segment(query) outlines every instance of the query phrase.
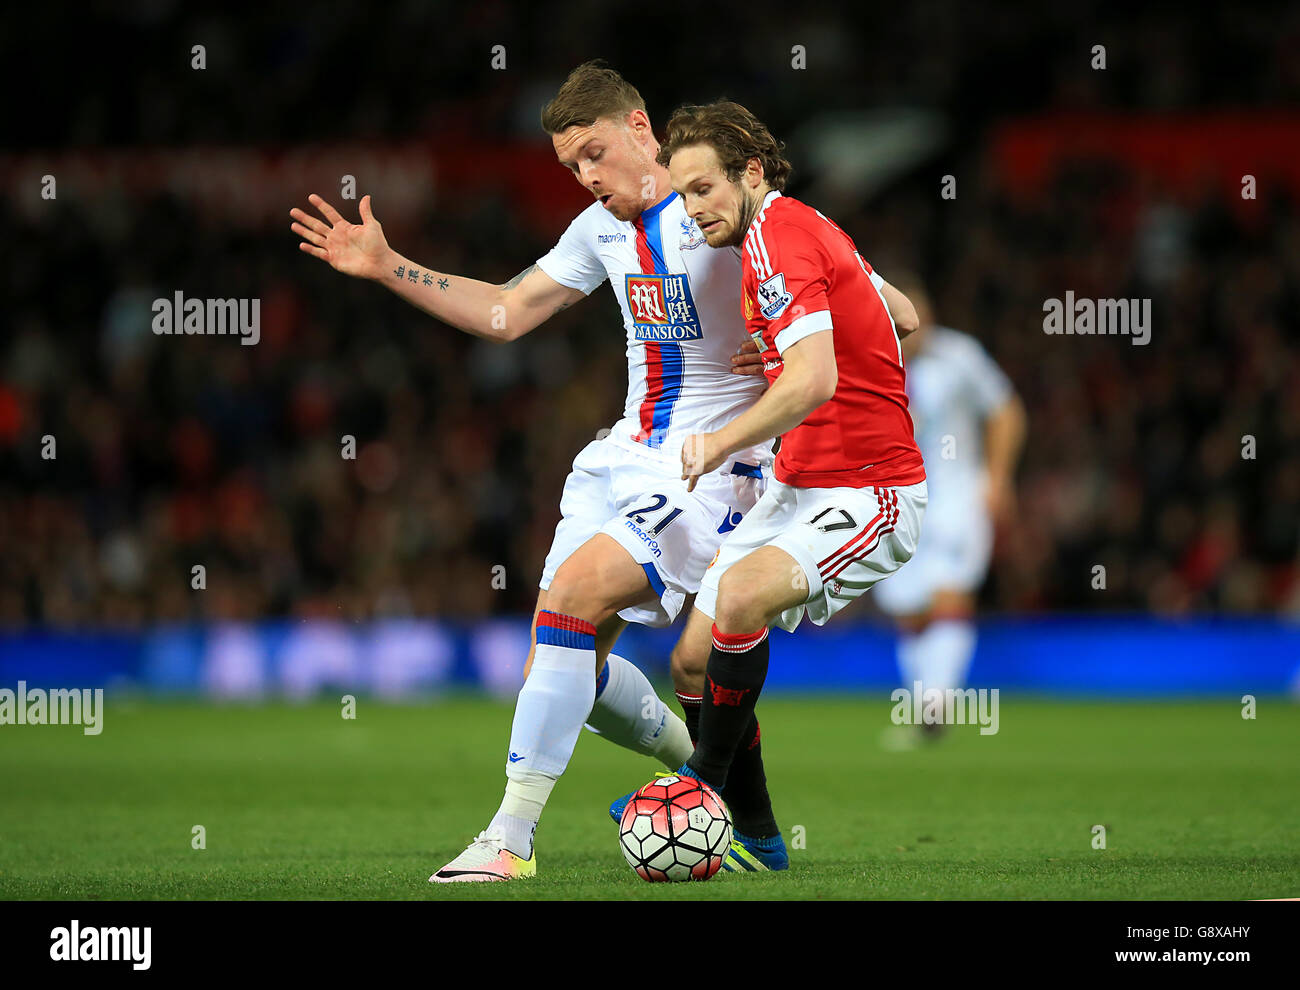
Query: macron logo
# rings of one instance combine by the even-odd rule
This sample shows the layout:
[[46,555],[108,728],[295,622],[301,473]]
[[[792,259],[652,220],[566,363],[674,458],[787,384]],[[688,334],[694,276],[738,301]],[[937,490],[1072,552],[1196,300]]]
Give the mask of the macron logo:
[[513,752],[509,752],[508,759],[510,763],[518,762],[526,758]]
[[68,928],[60,927],[51,930],[50,958],[55,961],[131,961],[134,970],[149,970],[151,963],[151,927],[94,927],[80,928],[78,919],[73,919]]

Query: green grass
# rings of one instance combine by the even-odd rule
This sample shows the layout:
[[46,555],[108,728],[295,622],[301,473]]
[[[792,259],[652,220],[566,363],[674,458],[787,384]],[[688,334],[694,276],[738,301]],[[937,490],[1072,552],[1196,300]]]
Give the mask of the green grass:
[[[939,743],[908,752],[888,752],[879,743],[891,709],[887,699],[764,699],[761,708],[769,781],[786,839],[801,825],[807,847],[792,849],[792,870],[781,875],[721,875],[704,884],[646,884],[625,865],[605,809],[611,799],[650,779],[657,766],[584,732],[570,769],[554,792],[538,834],[539,876],[526,883],[433,886],[425,880],[487,823],[500,798],[511,708],[472,698],[410,708],[360,700],[356,721],[342,720],[338,705],[240,707],[124,702],[109,706],[102,736],[84,737],[79,727],[0,726],[0,899],[63,899],[737,899],[741,898],[1028,899],[1234,899],[1300,896],[1300,708],[1281,700],[1261,702],[1257,720],[1243,720],[1234,698],[1212,703],[1064,703],[1002,698],[999,734],[981,737],[973,727],[958,728]],[[191,849],[192,826],[206,827],[206,850]],[[1107,827],[1107,849],[1094,850],[1091,828]]]

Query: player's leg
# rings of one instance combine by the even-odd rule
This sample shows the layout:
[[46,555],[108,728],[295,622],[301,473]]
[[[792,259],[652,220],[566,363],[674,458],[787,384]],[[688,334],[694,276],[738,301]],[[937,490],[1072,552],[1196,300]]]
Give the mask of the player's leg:
[[[595,700],[586,723],[604,738],[635,751],[658,758],[675,769],[690,751],[689,737],[683,722],[664,704],[640,670],[624,658],[610,651],[627,623],[616,613],[596,623],[596,668],[594,672]],[[524,672],[526,681],[531,674],[537,647],[537,622],[543,611],[563,611],[565,605],[552,602],[552,587],[560,571],[579,551],[590,552],[589,545],[618,515],[623,504],[644,480],[633,464],[632,480],[628,480],[629,456],[610,442],[597,440],[580,452],[565,483],[560,505],[562,517],[543,568]],[[604,536],[593,545],[617,554],[616,542]],[[648,576],[630,572],[632,585],[645,589]],[[510,761],[507,772],[526,761]]]
[[[627,625],[626,621],[616,615],[597,626],[596,639],[596,650],[598,662],[597,681],[600,677],[599,670],[609,656],[618,638]],[[523,674],[526,681],[531,670],[537,644],[537,624],[539,615],[544,611],[549,610],[547,590],[539,589],[530,632],[530,648],[525,662]]]
[[[940,567],[934,553],[935,538],[932,526],[926,525],[914,557],[906,565],[873,588],[872,599],[877,608],[892,619],[897,633],[896,657],[902,684],[910,691],[913,687],[916,671],[915,652],[912,646],[916,635],[924,629],[927,623],[933,594],[939,578]],[[927,508],[927,524],[932,516]]]
[[546,593],[546,607],[538,610],[535,626],[535,643],[527,677],[517,699],[508,752],[506,791],[501,805],[485,832],[462,854],[430,878],[434,882],[509,879],[534,874],[533,838],[547,799],[570,760],[577,738],[595,703],[598,627],[617,619],[618,611],[645,600],[652,593],[646,574],[616,542],[599,533],[576,550],[559,567]]
[[765,682],[768,658],[768,627],[776,622],[792,632],[805,612],[819,625],[902,566],[915,552],[927,499],[926,483],[896,488],[793,489],[786,486],[767,492],[785,501],[789,511],[774,514],[747,537],[767,537],[766,545],[736,561],[720,559],[712,571],[722,571],[715,579],[707,575],[695,608],[713,616],[713,643],[706,669],[707,688],[701,712],[699,743],[686,769],[716,787],[723,786],[746,719]]
[[[640,754],[659,758],[667,766],[674,769],[682,761],[680,739],[689,737],[684,724],[659,697],[643,673],[627,659],[611,651],[628,622],[616,615],[597,626],[596,639],[597,668],[595,701],[586,726],[597,735]],[[548,591],[539,590],[531,631],[529,652],[524,669],[525,680],[531,671],[536,645],[538,615],[548,608]],[[668,744],[676,738],[678,745]]]
[[[913,559],[873,593],[883,609],[895,615],[898,623],[898,661],[903,684],[909,691],[919,691],[922,699],[963,686],[975,646],[975,592],[985,575],[991,550],[992,526],[985,512],[949,501],[927,508],[925,531]],[[932,739],[942,733],[941,723],[923,723],[921,727]]]
[[[702,689],[707,645],[698,664],[698,676],[683,675],[678,653],[682,640],[678,640],[670,664],[674,685],[689,683],[692,687],[675,692],[684,712],[684,719],[674,713],[658,698],[649,682],[637,668],[629,664],[641,680],[627,679],[637,686],[638,691],[623,689],[621,705],[618,700],[619,692],[607,688],[606,694],[616,696],[610,705],[612,711],[603,714],[600,694],[587,727],[602,734],[620,733],[622,737],[613,739],[626,747],[659,758],[668,769],[676,771],[689,757],[698,734],[699,693]],[[620,822],[623,810],[634,795],[634,790],[614,800],[609,807],[609,814],[615,823]],[[688,595],[683,609],[690,615],[695,595]],[[639,748],[652,742],[656,746],[652,752]]]
[[974,596],[970,592],[952,588],[939,588],[933,593],[930,610],[904,627],[900,643],[900,663],[909,691],[919,682],[923,699],[937,692],[960,689],[964,684],[976,643],[976,628],[974,622]]
[[[761,730],[756,713],[752,713],[744,729],[732,762],[723,795],[733,819],[733,845],[722,868],[738,872],[788,869],[789,860],[771,803],[762,756]],[[672,654],[673,679],[693,742],[698,740],[700,714],[706,682],[706,669],[712,646],[712,619],[693,609],[688,616],[686,627]]]
[[[699,713],[710,641],[707,621],[703,625],[703,638],[698,635],[697,623],[692,607],[696,596],[692,595],[686,599],[685,610],[688,615],[686,629],[675,646],[670,658],[670,669],[676,695],[684,713],[682,721],[687,734],[689,745],[676,762],[669,765],[669,769],[677,770],[688,758],[698,737]],[[620,820],[622,811],[636,791],[632,791],[616,800],[610,805],[610,815],[616,823]]]
[[[651,471],[644,462],[631,461],[619,480],[623,483],[618,500],[619,511],[601,531],[621,544],[645,570],[657,597],[621,614],[633,621],[653,627],[668,626],[682,610],[689,612],[710,563],[715,559],[726,534],[731,533],[758,501],[765,483],[760,474],[708,475],[690,493],[674,468],[668,478],[657,463]],[[675,733],[670,746],[659,745],[655,755],[676,770],[690,754],[694,745],[685,725],[653,699],[655,720],[667,718]],[[650,684],[641,677],[642,693],[625,692],[625,697],[644,709]],[[611,815],[624,803],[621,799],[611,804]]]
[[[735,585],[727,578],[733,571],[743,580],[751,569],[774,557],[768,543],[795,520],[797,490],[774,481],[752,509],[722,544],[715,559],[705,572],[685,631],[674,653],[674,681],[686,706],[699,698],[698,716],[691,716],[692,723],[698,718],[694,759],[699,753],[699,744],[705,733],[705,714],[713,705],[714,696],[720,699],[732,697],[724,691],[728,685],[714,676],[714,634],[723,581],[730,590]],[[780,573],[778,598],[798,597],[798,581],[792,580],[791,560],[777,564]],[[757,737],[757,719],[751,725],[747,716],[739,726],[739,735],[728,742],[733,753],[738,748],[748,726],[753,735],[747,742]],[[715,781],[719,789],[726,781]],[[766,641],[764,624],[762,642]]]
[[717,788],[726,786],[731,765],[768,673],[768,627],[784,612],[803,604],[807,597],[808,582],[799,564],[784,549],[765,545],[728,567],[718,581],[711,632],[711,646],[706,666],[705,690],[700,716],[700,735],[687,767],[698,777]]
[[676,695],[684,713],[684,719],[693,745],[698,740],[699,728],[699,713],[705,687],[705,673],[711,642],[709,631],[711,622],[694,610],[692,601],[685,627],[670,656],[670,670]]
[[[597,662],[596,697],[586,726],[595,734],[619,746],[658,760],[670,769],[676,769],[687,757],[693,744],[686,725],[658,695],[650,681],[636,665],[612,651],[617,640],[628,622],[616,615],[597,626],[596,643]],[[536,647],[537,616],[548,607],[548,591],[539,589],[537,605],[534,612],[529,653],[524,668],[525,679],[530,672]]]
[[[660,698],[644,674],[626,659],[609,652],[612,639],[607,644],[597,637],[595,692],[587,723],[599,734],[644,755],[654,757],[674,769],[691,747],[684,725]],[[633,558],[627,547],[606,532],[598,533],[559,569],[547,597],[551,613],[581,618],[599,608],[599,629],[604,630],[619,622],[618,631],[627,623],[618,613],[658,598],[644,565]]]

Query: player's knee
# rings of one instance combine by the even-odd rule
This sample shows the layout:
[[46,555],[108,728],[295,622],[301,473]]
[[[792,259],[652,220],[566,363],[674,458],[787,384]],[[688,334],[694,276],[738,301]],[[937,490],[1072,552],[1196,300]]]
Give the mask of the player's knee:
[[722,632],[733,633],[750,632],[765,624],[767,618],[765,605],[752,586],[730,569],[720,580],[717,598],[715,624]]
[[582,619],[597,624],[604,619],[608,611],[601,589],[600,573],[562,566],[548,590],[547,607],[549,611]]
[[962,591],[942,589],[934,594],[929,611],[929,621],[969,621],[974,615],[974,596]]
[[679,641],[670,656],[670,669],[675,691],[686,694],[701,694],[709,653],[707,649],[701,650],[683,641]]
[[[582,619],[595,623],[599,617],[599,611],[589,591],[580,585],[561,587],[561,594],[552,594],[552,602],[549,610],[556,613]],[[552,591],[556,591],[556,586],[552,585]]]
[[896,620],[898,626],[902,632],[908,635],[920,635],[928,626],[930,621],[929,612],[899,615]]

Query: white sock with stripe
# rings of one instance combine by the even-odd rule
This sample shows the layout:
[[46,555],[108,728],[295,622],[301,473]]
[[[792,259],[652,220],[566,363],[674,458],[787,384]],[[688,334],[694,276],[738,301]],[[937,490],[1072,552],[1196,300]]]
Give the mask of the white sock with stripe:
[[612,742],[641,754],[659,759],[668,769],[676,771],[690,756],[694,748],[685,724],[657,695],[650,682],[639,668],[624,658],[610,654],[597,682],[596,700],[588,720],[589,728]]
[[537,618],[537,644],[530,673],[519,693],[512,726],[506,772],[508,780],[504,799],[488,830],[501,833],[507,849],[525,859],[531,857],[533,834],[555,783],[567,767],[582,728],[591,712],[595,694],[595,627],[587,621],[543,609]]

